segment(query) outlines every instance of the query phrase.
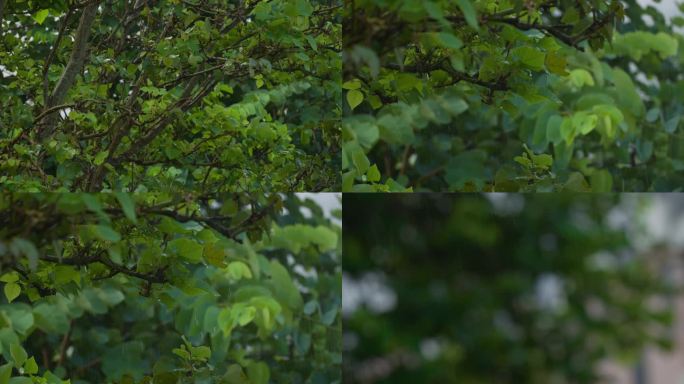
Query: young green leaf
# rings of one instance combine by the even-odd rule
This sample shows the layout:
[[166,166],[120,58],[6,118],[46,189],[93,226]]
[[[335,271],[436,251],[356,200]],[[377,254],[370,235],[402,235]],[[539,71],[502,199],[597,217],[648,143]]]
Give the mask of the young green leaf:
[[10,303],[19,296],[21,292],[21,288],[20,285],[14,282],[9,282],[11,283],[6,283],[4,287],[4,293],[7,299]]
[[25,350],[20,344],[16,343],[12,343],[11,345],[10,343],[10,353],[15,365],[18,366],[22,366],[26,360],[28,356]]
[[356,108],[359,104],[360,105],[364,98],[363,93],[358,90],[354,89],[348,91],[346,96],[348,104],[352,110]]
[[41,26],[49,14],[49,10],[47,9],[44,9],[40,10],[33,15],[33,19]]

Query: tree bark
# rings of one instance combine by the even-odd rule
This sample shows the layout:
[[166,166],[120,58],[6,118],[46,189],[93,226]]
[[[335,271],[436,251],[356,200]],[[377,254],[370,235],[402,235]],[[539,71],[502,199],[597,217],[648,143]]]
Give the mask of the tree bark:
[[[45,111],[64,102],[68,91],[74,84],[77,76],[85,64],[88,44],[88,39],[90,35],[92,25],[95,19],[98,6],[97,2],[89,5],[83,10],[76,33],[74,44],[70,58],[63,73],[51,94],[46,101]],[[42,140],[53,133],[57,120],[57,115],[53,115],[46,117],[46,123],[40,131],[40,136]]]

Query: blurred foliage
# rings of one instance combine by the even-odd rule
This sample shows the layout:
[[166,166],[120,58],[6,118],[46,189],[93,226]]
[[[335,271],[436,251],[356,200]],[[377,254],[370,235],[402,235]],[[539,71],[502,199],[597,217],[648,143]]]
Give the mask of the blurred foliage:
[[241,194],[212,195],[126,194],[4,194],[0,195],[0,283],[4,287],[0,300],[0,383],[20,384],[25,383],[222,383],[239,384],[298,383],[323,384],[341,382],[341,282],[340,227],[331,223],[313,200],[300,200],[297,196]]
[[[387,311],[378,311],[366,300],[353,312],[345,307],[344,330],[344,381],[355,383],[597,383],[597,364],[607,358],[634,359],[644,344],[655,342],[666,348],[671,343],[669,329],[673,317],[666,300],[673,287],[657,276],[652,265],[633,251],[623,231],[612,229],[604,222],[619,198],[609,195],[497,195],[493,196],[433,194],[379,196],[372,194],[345,194],[343,219],[345,279],[349,277],[350,289],[362,279],[376,279],[397,294],[396,306]],[[368,291],[355,292],[367,300],[376,293]]]
[[141,192],[169,189],[240,192],[245,190],[274,191],[339,191],[341,88],[341,4],[335,1],[313,0],[239,1],[235,0],[91,1],[2,0],[0,6],[0,186],[17,191],[86,191],[119,190]]
[[671,191],[681,189],[684,166],[682,119],[684,112],[684,81],[681,76],[684,59],[684,37],[673,28],[684,26],[684,14],[664,15],[651,5],[642,6],[635,0],[551,0],[428,0],[349,0],[345,15],[343,63],[345,102],[345,116],[343,120],[343,190],[360,192],[420,190],[435,191]]

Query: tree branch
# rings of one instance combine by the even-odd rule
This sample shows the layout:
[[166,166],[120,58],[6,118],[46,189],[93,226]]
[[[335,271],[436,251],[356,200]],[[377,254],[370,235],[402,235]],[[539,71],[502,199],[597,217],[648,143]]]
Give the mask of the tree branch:
[[68,23],[70,17],[73,12],[73,8],[70,8],[62,21],[58,34],[56,41],[53,44],[53,46],[49,54],[44,63],[43,72],[44,101],[44,103],[46,106],[50,104],[50,100],[49,81],[48,77],[49,71],[50,66],[55,56],[62,39]]
[[562,29],[572,26],[564,25],[547,25],[536,23],[526,23],[520,22],[517,18],[495,17],[485,19],[488,21],[503,23],[508,24],[522,30],[527,30],[536,29],[553,36],[567,44],[573,47],[578,48],[576,39],[562,31]]
[[75,107],[75,105],[73,104],[64,104],[62,105],[57,105],[46,109],[37,116],[34,120],[34,124],[37,124],[47,116],[62,109],[71,108]]
[[[64,102],[67,92],[75,83],[76,77],[81,70],[86,60],[87,47],[92,25],[96,17],[98,2],[93,2],[84,9],[77,29],[72,53],[63,73],[50,96],[46,105],[46,110]],[[42,138],[46,138],[53,133],[56,122],[56,118],[50,118],[45,126],[41,130],[38,135]]]
[[57,365],[58,367],[63,365],[64,362],[66,358],[66,352],[68,344],[72,331],[74,320],[71,320],[68,331],[64,336],[60,345],[60,349],[59,358]]
[[87,257],[63,258],[59,258],[45,255],[40,257],[40,260],[59,264],[77,266],[83,266],[99,262],[110,268],[111,270],[154,283],[162,283],[166,281],[165,276],[158,274],[144,274],[117,264],[112,261],[104,255],[104,251],[100,251],[97,253]]

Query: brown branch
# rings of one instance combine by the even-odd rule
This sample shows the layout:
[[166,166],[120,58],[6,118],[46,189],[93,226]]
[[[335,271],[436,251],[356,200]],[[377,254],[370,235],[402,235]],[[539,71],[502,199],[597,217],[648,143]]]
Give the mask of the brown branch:
[[90,361],[83,366],[76,368],[75,373],[76,378],[77,377],[81,377],[80,376],[91,368],[101,363],[103,358],[99,357]]
[[223,67],[227,64],[223,63],[219,65],[218,65],[193,73],[179,76],[179,77],[173,80],[171,80],[160,85],[160,88],[165,88],[169,86],[170,85],[174,85],[174,86],[179,82],[185,79],[190,78],[197,76],[214,71],[214,70],[223,68]]
[[71,320],[70,322],[68,331],[64,336],[61,342],[60,347],[59,359],[57,364],[58,368],[59,366],[63,366],[63,364],[66,358],[66,352],[68,345],[69,340],[72,332],[74,320]]
[[386,66],[391,69],[411,72],[420,73],[426,73],[432,71],[442,69],[450,74],[454,83],[462,81],[468,82],[477,85],[497,91],[504,91],[509,89],[508,85],[502,81],[491,82],[482,80],[462,72],[457,71],[452,68],[443,61],[441,61],[436,63],[426,64],[405,65],[401,66],[399,64],[389,63]]
[[536,23],[523,23],[516,18],[496,17],[492,17],[490,18],[486,18],[486,21],[496,22],[508,24],[520,30],[527,30],[536,29],[559,39],[568,45],[578,48],[576,39],[561,30],[572,26],[563,24],[559,25],[548,25]]
[[43,347],[41,353],[42,353],[43,363],[44,367],[48,370],[50,370],[50,361],[49,357],[48,350],[47,348]]
[[[45,109],[49,110],[56,105],[64,103],[68,90],[74,85],[77,76],[85,63],[89,36],[90,36],[91,28],[96,16],[99,1],[87,5],[82,13],[76,33],[73,49],[69,60],[61,76],[52,93],[48,98]],[[50,118],[45,126],[40,128],[39,135],[42,139],[52,135],[57,122],[55,118]]]
[[73,8],[70,8],[67,12],[61,24],[56,41],[53,44],[53,46],[49,54],[44,63],[42,76],[43,74],[44,101],[45,105],[49,105],[50,103],[49,78],[48,80],[49,69],[56,54],[58,48],[64,35],[70,17],[73,12]]
[[399,176],[404,175],[406,172],[407,166],[408,168],[409,157],[411,153],[411,145],[406,145],[403,153],[401,166]]
[[77,266],[83,266],[98,262],[108,267],[114,271],[154,283],[162,283],[166,281],[165,277],[163,275],[153,274],[144,274],[117,264],[110,260],[108,257],[104,256],[104,251],[100,251],[93,255],[85,257],[63,258],[59,258],[45,255],[40,257],[41,260],[58,264]]
[[440,166],[428,172],[415,181],[412,185],[416,187],[420,185],[424,182],[441,173],[445,171],[446,167],[444,166]]
[[62,104],[64,105],[59,105],[53,106],[45,110],[38,115],[34,120],[34,124],[37,124],[43,119],[47,116],[62,109],[70,108],[74,108],[76,104]]
[[191,96],[193,90],[198,82],[198,77],[192,77],[188,82],[179,100],[170,107],[164,112],[165,114],[157,124],[149,130],[147,134],[142,137],[135,142],[131,144],[130,149],[120,156],[124,158],[129,157],[132,153],[137,152],[151,142],[156,136],[160,134],[167,125],[171,122],[174,117],[172,113],[173,109],[179,108],[183,111],[190,107],[192,101]]

